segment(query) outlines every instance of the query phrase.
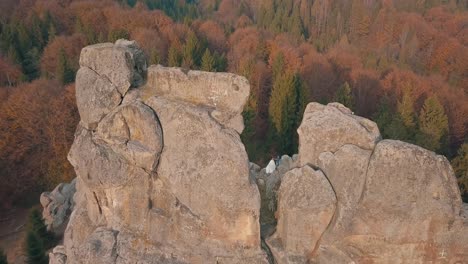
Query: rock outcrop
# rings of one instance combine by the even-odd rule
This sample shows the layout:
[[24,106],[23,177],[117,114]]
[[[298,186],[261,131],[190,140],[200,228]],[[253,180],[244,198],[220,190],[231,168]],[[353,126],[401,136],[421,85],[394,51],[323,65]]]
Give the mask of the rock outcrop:
[[244,129],[241,113],[249,94],[249,85],[245,78],[227,73],[220,74],[192,71],[185,72],[180,69],[157,66],[147,67],[142,53],[134,42],[119,40],[114,44],[110,43],[88,46],[82,50],[76,84],[77,103],[81,119],[68,157],[77,174],[76,205],[64,236],[64,245],[56,248],[51,254],[51,263],[164,263],[267,263],[266,255],[261,249],[259,216],[260,208],[260,197],[257,186],[250,180],[248,156],[238,134]]
[[[416,146],[398,141],[382,140],[375,122],[354,115],[348,108],[336,103],[325,105],[312,103],[307,106],[299,132],[299,155],[283,156],[278,163],[267,170],[249,162],[239,135],[243,129],[242,110],[249,95],[249,85],[245,78],[227,73],[210,73],[157,66],[147,67],[143,54],[134,42],[120,40],[115,43],[92,45],[83,49],[76,84],[77,102],[81,119],[68,157],[77,174],[74,208],[64,235],[64,244],[57,247],[50,253],[50,263],[236,263],[240,264],[293,263],[465,263],[468,258],[468,229],[467,208],[461,201],[454,174],[446,158]],[[43,198],[47,210],[52,209],[50,195]]]
[[[381,140],[379,130],[374,122],[353,115],[351,111],[339,104],[322,105],[311,102],[307,107],[302,124],[298,129],[300,144],[299,151],[300,169],[290,171],[281,184],[278,197],[278,224],[275,234],[267,240],[276,261],[280,263],[464,263],[468,258],[468,226],[461,207],[462,203],[454,174],[446,158],[424,149],[401,141]],[[296,214],[295,208],[310,210],[307,216]],[[303,193],[300,200],[295,196],[303,190],[304,186],[309,186],[309,194]],[[317,177],[322,177],[322,183],[309,184],[313,178],[318,181]],[[305,225],[312,226],[313,232],[309,232]],[[295,173],[294,181],[288,179]],[[331,188],[325,185],[330,182]]]
[[61,234],[64,230],[68,222],[68,218],[72,211],[74,206],[73,197],[75,193],[76,189],[75,187],[76,183],[76,178],[72,182],[68,183],[60,183],[53,191],[49,192],[45,192],[41,194],[40,198],[40,202],[43,208],[43,218],[48,230]]

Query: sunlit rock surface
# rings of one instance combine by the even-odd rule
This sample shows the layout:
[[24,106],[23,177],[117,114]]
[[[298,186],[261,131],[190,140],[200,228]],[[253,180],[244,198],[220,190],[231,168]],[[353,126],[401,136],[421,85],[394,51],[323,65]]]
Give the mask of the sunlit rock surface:
[[148,68],[136,43],[120,40],[114,44],[110,43],[88,46],[82,51],[76,89],[78,105],[81,119],[68,157],[78,176],[76,205],[64,237],[64,245],[51,253],[51,263],[59,263],[66,259],[66,263],[267,263],[266,254],[260,249],[260,197],[257,186],[249,178],[249,161],[239,135],[243,128],[241,112],[249,94],[249,85],[245,78],[226,73],[184,72],[179,69],[156,66]]
[[[81,119],[68,157],[77,174],[73,211],[64,235],[64,243],[50,252],[50,263],[240,263],[272,263],[465,263],[468,258],[468,207],[462,203],[454,174],[446,158],[411,144],[390,140],[382,140],[377,125],[372,121],[356,116],[343,105],[310,103],[307,107],[299,130],[299,155],[283,156],[277,163],[263,169],[249,161],[239,135],[244,127],[241,113],[249,95],[249,85],[245,78],[229,73],[210,73],[157,66],[147,67],[143,53],[133,41],[120,40],[115,43],[98,44],[86,47],[82,51],[76,85],[77,101]],[[56,221],[50,213],[53,195],[44,194],[41,201],[52,222]]]

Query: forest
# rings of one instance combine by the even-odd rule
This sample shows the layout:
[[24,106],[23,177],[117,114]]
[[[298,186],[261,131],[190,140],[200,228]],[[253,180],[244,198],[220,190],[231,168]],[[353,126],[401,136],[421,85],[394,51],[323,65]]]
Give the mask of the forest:
[[241,136],[251,161],[264,165],[273,156],[297,153],[298,137],[296,131],[307,103],[313,101],[324,103],[337,101],[352,109],[357,114],[376,121],[384,138],[397,139],[416,144],[446,156],[452,163],[464,200],[468,201],[468,3],[464,0],[165,0],[1,0],[0,5],[0,182],[0,207],[9,208],[37,198],[39,193],[75,177],[73,169],[66,159],[79,118],[74,97],[74,80],[81,48],[87,45],[124,38],[136,40],[148,57],[149,63],[207,71],[227,71],[246,76],[251,83],[251,94],[243,114],[246,128]]

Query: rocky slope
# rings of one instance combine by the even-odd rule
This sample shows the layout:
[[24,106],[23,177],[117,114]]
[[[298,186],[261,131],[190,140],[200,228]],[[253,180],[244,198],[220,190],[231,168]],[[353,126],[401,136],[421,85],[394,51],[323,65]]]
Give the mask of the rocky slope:
[[68,157],[77,174],[74,208],[64,235],[64,245],[57,246],[50,255],[51,263],[367,263],[462,263],[468,259],[468,227],[453,172],[447,160],[419,147],[401,142],[381,139],[378,128],[372,121],[355,116],[340,104],[309,104],[299,129],[300,143],[299,154],[291,158],[284,155],[275,171],[271,174],[250,163],[239,135],[243,131],[242,110],[249,95],[249,85],[245,78],[227,73],[210,73],[155,66],[147,67],[145,58],[134,42],[120,40],[115,43],[92,45],[82,50],[76,84],[77,103],[81,119]]

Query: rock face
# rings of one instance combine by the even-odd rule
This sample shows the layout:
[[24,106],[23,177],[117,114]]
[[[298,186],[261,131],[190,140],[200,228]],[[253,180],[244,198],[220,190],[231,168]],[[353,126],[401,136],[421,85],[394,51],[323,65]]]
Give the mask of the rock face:
[[179,68],[166,68],[158,65],[152,66],[148,69],[148,80],[146,86],[142,89],[143,97],[154,96],[167,98],[168,99],[189,102],[196,105],[202,105],[209,108],[210,116],[223,126],[234,129],[241,134],[244,128],[243,119],[241,115],[244,105],[248,98],[250,89],[247,79],[228,73],[212,73],[197,71],[191,71],[185,72]]
[[310,103],[306,108],[304,113],[303,120],[298,130],[299,138],[300,142],[299,147],[300,161],[301,165],[311,164],[317,167],[318,163],[319,155],[324,152],[336,152],[343,146],[347,144],[351,144],[366,150],[372,150],[377,142],[381,139],[380,133],[376,124],[371,121],[358,116],[353,115],[351,111],[340,104],[334,103],[326,106],[316,103]]
[[50,263],[267,263],[266,254],[260,249],[260,197],[257,186],[249,179],[249,162],[239,135],[243,128],[241,112],[249,94],[249,86],[246,79],[232,74],[219,74],[199,72],[184,72],[180,70],[153,66],[147,69],[143,54],[134,42],[119,40],[114,44],[110,43],[88,46],[82,50],[76,85],[77,100],[81,119],[68,157],[77,174],[76,205],[64,236],[64,245],[56,248],[51,254]]
[[43,217],[44,221],[47,226],[48,230],[53,231],[58,233],[62,233],[68,221],[68,218],[74,207],[73,197],[75,193],[76,189],[75,187],[76,183],[76,178],[70,183],[62,183],[57,186],[52,192],[45,192],[41,194],[40,198],[40,202],[43,207]]
[[[219,264],[296,263],[468,263],[468,207],[462,204],[453,171],[445,158],[416,146],[398,141],[382,140],[376,123],[357,116],[337,102],[327,105],[312,103],[307,106],[299,131],[299,155],[282,157],[278,164],[267,170],[249,162],[239,135],[243,129],[242,110],[249,95],[249,86],[245,78],[227,73],[209,73],[156,66],[147,67],[143,54],[134,42],[120,40],[115,43],[99,44],[83,48],[76,85],[77,101],[81,119],[68,157],[77,174],[74,208],[64,235],[64,244],[56,247],[50,254],[50,263],[215,263]],[[62,199],[66,188],[59,186],[54,192],[41,196],[41,202],[46,208],[44,216],[62,216],[71,200]],[[50,220],[54,227],[61,220]]]
[[[303,121],[298,130],[300,138],[299,157],[302,173],[297,168],[286,174],[297,174],[293,181],[286,177],[282,181],[278,197],[278,224],[276,233],[267,240],[278,263],[464,263],[468,258],[468,225],[465,219],[459,192],[454,174],[446,158],[416,146],[404,142],[389,140],[381,140],[377,125],[371,121],[355,116],[346,108],[338,104],[321,105],[312,103],[307,106]],[[292,218],[290,212],[296,208],[317,208],[323,208]],[[323,183],[308,184],[304,176],[313,174],[307,181],[321,177]],[[301,195],[304,200],[294,199],[303,189],[306,185],[310,193]],[[312,221],[314,233],[307,231],[312,228],[304,227],[306,221]],[[323,193],[330,188],[323,185],[329,181],[333,195]],[[295,250],[291,249],[289,243],[293,239]],[[314,174],[309,165],[318,170]],[[336,195],[336,208],[333,202]],[[300,247],[302,252],[296,250]]]
[[312,253],[330,222],[334,214],[336,206],[336,199],[335,194],[330,184],[321,171],[315,171],[307,165],[301,168],[297,168],[290,171],[285,174],[278,192],[278,223],[276,233],[271,237],[267,241],[275,258],[278,263],[301,262],[305,263],[308,255]]

